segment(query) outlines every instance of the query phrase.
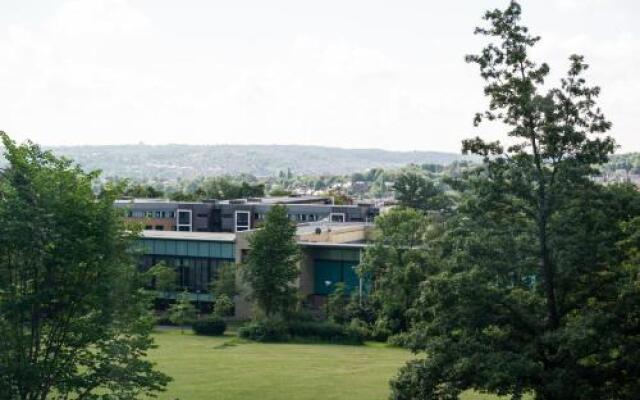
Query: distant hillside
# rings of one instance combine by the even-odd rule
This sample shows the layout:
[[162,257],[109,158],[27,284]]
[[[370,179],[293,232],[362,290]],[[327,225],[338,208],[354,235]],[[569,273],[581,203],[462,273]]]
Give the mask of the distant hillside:
[[346,149],[310,146],[278,145],[139,145],[83,146],[68,146],[51,148],[55,153],[74,159],[86,169],[101,169],[104,176],[114,176],[134,178],[163,178],[168,179],[193,177],[201,175],[250,174],[257,176],[273,176],[288,169],[297,174],[323,175],[347,174],[377,167],[386,168],[403,166],[412,163],[448,164],[463,157],[454,153],[434,152],[399,152],[370,149]]

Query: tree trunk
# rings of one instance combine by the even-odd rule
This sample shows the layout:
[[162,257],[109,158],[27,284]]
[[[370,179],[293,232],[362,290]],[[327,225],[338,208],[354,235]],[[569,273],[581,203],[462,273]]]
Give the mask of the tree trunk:
[[549,258],[549,254],[547,244],[547,217],[543,209],[540,216],[539,225],[540,261],[544,282],[544,287],[547,306],[547,326],[555,331],[559,326],[559,320],[556,297],[555,286],[555,272]]

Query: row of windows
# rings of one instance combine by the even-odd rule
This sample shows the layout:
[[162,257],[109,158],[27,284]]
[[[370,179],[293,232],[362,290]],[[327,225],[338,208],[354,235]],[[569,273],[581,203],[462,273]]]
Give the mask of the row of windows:
[[138,243],[143,254],[152,255],[183,256],[199,257],[220,258],[234,260],[235,245],[231,242],[216,242],[202,241],[180,240],[150,239],[139,239]]
[[126,216],[132,218],[175,218],[175,211],[150,211],[132,210],[128,210]]

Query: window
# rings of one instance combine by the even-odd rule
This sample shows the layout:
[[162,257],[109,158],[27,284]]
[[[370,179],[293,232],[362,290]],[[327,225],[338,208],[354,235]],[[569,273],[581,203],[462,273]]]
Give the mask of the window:
[[341,223],[345,222],[345,214],[343,213],[331,213],[330,216],[330,222],[334,222]]
[[151,230],[154,228],[150,225],[145,225],[145,228],[143,229],[147,230]]
[[180,210],[180,208],[177,212],[177,231],[192,231],[192,210]]
[[235,230],[236,232],[249,230],[250,228],[250,212],[248,211],[236,211],[235,214]]
[[156,211],[155,213],[155,217],[157,218],[161,218],[161,211]]
[[175,218],[175,212],[171,211],[167,214],[169,214],[169,218]]
[[153,211],[145,211],[144,214],[145,217],[152,218],[153,216]]
[[156,225],[155,228],[155,230],[159,230],[160,231],[164,230],[164,226],[162,225]]
[[127,213],[127,217],[129,217],[129,218],[133,217],[133,213],[132,211],[128,211]]

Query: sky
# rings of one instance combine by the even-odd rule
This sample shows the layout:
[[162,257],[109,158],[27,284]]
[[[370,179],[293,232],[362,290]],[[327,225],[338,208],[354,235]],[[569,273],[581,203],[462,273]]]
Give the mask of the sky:
[[[492,138],[502,138],[506,128],[496,125],[473,128],[473,115],[487,107],[477,66],[464,63],[464,55],[478,51],[485,41],[472,33],[486,9],[507,6],[507,0],[426,1],[422,0],[305,0],[182,0],[1,0],[0,5],[0,128],[19,141],[27,139],[46,145],[165,143],[208,144],[296,144],[396,150],[459,151],[461,139],[477,135]],[[567,66],[570,53],[584,54],[589,65],[588,82],[602,87],[600,105],[613,124],[611,132],[623,151],[640,151],[640,5],[636,0],[523,0],[523,22],[543,38],[532,55],[552,66],[549,83],[556,83]]]

